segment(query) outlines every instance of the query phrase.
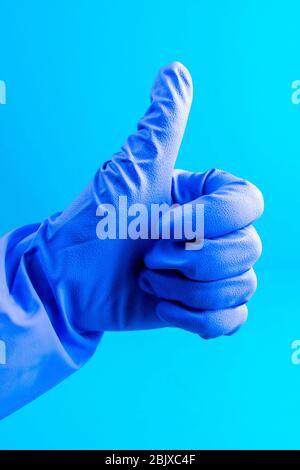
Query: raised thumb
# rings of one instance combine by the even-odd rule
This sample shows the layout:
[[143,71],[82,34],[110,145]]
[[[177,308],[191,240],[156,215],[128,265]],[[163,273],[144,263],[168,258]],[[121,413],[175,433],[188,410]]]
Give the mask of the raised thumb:
[[158,175],[162,178],[167,175],[171,178],[175,162],[184,133],[191,105],[193,89],[191,76],[187,69],[179,62],[174,62],[160,70],[152,88],[150,106],[138,124],[136,132],[128,137],[121,150],[112,157],[111,164],[116,164],[121,173],[125,172],[124,176],[132,180],[135,176],[141,177],[148,176],[157,177]]

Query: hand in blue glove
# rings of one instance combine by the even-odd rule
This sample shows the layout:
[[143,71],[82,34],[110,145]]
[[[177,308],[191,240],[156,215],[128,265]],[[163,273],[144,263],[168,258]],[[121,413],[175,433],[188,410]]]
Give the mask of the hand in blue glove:
[[[260,255],[261,243],[251,224],[262,214],[263,204],[261,193],[250,183],[218,170],[212,170],[206,173],[193,173],[173,170],[187,121],[192,98],[192,80],[187,70],[180,63],[174,63],[160,71],[152,90],[151,106],[139,123],[137,132],[128,138],[120,151],[101,167],[88,187],[69,208],[39,224],[21,228],[8,234],[0,240],[0,317],[1,339],[7,347],[7,361],[4,367],[0,366],[1,379],[5,386],[0,389],[0,417],[8,414],[47,390],[78,368],[93,354],[103,331],[140,329],[176,326],[195,332],[206,338],[232,333],[245,321],[247,314],[246,303],[255,290],[256,281],[252,266]],[[117,239],[99,239],[96,234],[100,206],[110,204],[119,212],[119,196],[127,196],[128,204],[141,203],[146,207],[162,203],[186,205],[192,201],[192,212],[198,203],[204,205],[205,220],[204,245],[201,250],[186,251],[185,240]]]
[[[255,290],[256,282],[252,266],[260,255],[261,245],[255,229],[249,225],[261,214],[263,205],[260,192],[251,184],[220,171],[211,171],[204,173],[172,172],[185,129],[192,98],[192,80],[187,70],[181,64],[175,63],[161,70],[152,90],[151,106],[139,123],[137,132],[129,137],[121,150],[100,168],[92,182],[81,196],[59,216],[48,220],[41,226],[30,249],[26,253],[27,264],[36,280],[36,288],[43,300],[60,306],[64,314],[76,328],[85,331],[125,330],[177,326],[196,332],[206,338],[231,333],[245,321],[247,314],[246,303]],[[153,203],[175,203],[184,204],[195,200],[205,205],[205,246],[200,251],[187,251],[184,244],[165,240],[97,239],[95,231],[97,207],[102,204],[112,204],[118,213],[119,195],[128,197],[128,204],[140,202],[149,207]],[[138,280],[144,258],[148,268]]]

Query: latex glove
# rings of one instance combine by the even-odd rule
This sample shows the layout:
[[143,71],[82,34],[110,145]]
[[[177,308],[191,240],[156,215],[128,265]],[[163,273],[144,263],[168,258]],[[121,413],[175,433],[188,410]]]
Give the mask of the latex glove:
[[[152,104],[138,125],[138,131],[127,139],[120,153],[116,154],[100,168],[92,182],[81,196],[65,211],[57,217],[47,220],[40,228],[31,247],[26,253],[27,264],[36,281],[36,288],[43,301],[49,301],[50,295],[54,306],[59,305],[65,315],[76,328],[85,331],[130,330],[161,327],[171,324],[190,329],[190,317],[176,304],[161,303],[159,299],[165,297],[162,290],[152,290],[151,295],[139,288],[138,279],[144,256],[149,267],[153,268],[177,270],[183,263],[187,266],[183,273],[189,275],[188,270],[193,271],[189,278],[199,280],[216,280],[235,276],[249,270],[260,254],[260,242],[253,229],[247,228],[227,238],[204,244],[204,249],[197,252],[186,252],[183,244],[161,243],[151,240],[112,239],[100,240],[95,236],[96,214],[98,204],[109,203],[118,208],[119,196],[127,195],[129,205],[140,202],[149,207],[152,203],[189,201],[203,194],[209,194],[204,198],[206,237],[219,237],[248,226],[262,213],[262,200],[260,192],[252,185],[230,175],[210,173],[202,175],[175,174],[172,188],[173,168],[185,129],[192,98],[192,80],[187,70],[180,63],[174,63],[160,71],[152,90],[151,98]],[[201,314],[200,335],[205,328],[204,336],[213,336],[229,332],[245,320],[246,306],[229,311],[223,309],[245,303],[254,289],[254,276],[251,270],[247,278],[244,274],[239,294],[231,293],[233,300],[226,299],[217,285],[215,291],[215,304],[199,303],[199,295],[195,296],[193,305],[188,305],[199,310],[220,308],[214,316]],[[178,284],[169,285],[170,293],[168,299],[180,302]],[[182,289],[195,289],[192,281]],[[174,318],[179,314],[181,322]]]
[[[5,416],[50,388],[79,367],[92,355],[104,331],[154,328],[175,325],[194,331],[205,337],[231,332],[245,320],[245,307],[226,309],[238,303],[244,304],[255,288],[250,275],[241,273],[250,269],[259,255],[260,245],[254,231],[246,227],[258,217],[262,210],[262,199],[259,191],[252,185],[223,173],[195,174],[172,172],[184,132],[192,99],[192,82],[188,71],[177,62],[161,70],[152,90],[151,106],[139,123],[137,132],[128,138],[121,150],[100,168],[89,186],[69,208],[39,224],[21,228],[5,236],[0,243],[0,315],[1,339],[6,345],[7,360],[5,365],[0,366],[2,386],[0,390],[1,416]],[[140,202],[147,206],[156,203],[177,201],[181,204],[200,197],[205,199],[205,237],[220,236],[232,232],[236,233],[215,241],[206,241],[201,252],[183,252],[183,243],[154,240],[99,240],[96,235],[97,209],[101,204],[111,204],[118,208],[118,197],[127,195],[128,204]],[[204,303],[200,298],[208,298],[198,281],[188,280],[188,276],[194,279],[228,279],[227,286],[232,293],[229,299],[219,282],[211,292],[210,303]],[[170,275],[177,280],[163,292],[154,287],[157,274],[167,283]],[[193,300],[178,298],[180,281],[185,281],[183,288]],[[231,287],[235,282],[239,284],[237,297]],[[143,272],[144,261],[150,269]],[[167,248],[163,254],[162,243]],[[238,281],[230,280],[237,275]]]

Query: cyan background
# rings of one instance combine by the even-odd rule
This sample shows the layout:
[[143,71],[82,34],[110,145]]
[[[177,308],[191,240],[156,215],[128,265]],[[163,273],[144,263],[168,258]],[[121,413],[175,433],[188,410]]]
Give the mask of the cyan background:
[[200,171],[213,167],[222,168],[251,180],[263,190],[266,204],[265,215],[257,225],[264,243],[264,255],[258,264],[259,288],[251,303],[248,323],[236,336],[206,342],[194,335],[175,330],[106,334],[94,358],[80,371],[45,395],[0,423],[0,448],[98,448],[300,448],[299,423],[300,367],[291,364],[291,342],[300,337],[299,276],[300,107],[291,103],[291,82],[300,78],[300,4],[298,0],[279,2],[255,0],[183,0],[115,0],[111,2],[98,0],[0,0],[0,78],[7,83],[7,104],[0,107],[0,169],[1,233],[23,224],[40,220],[65,206],[81,191],[100,163],[119,147],[147,106],[150,86],[158,68],[173,60],[180,60],[188,66],[194,79],[194,105],[177,166]]

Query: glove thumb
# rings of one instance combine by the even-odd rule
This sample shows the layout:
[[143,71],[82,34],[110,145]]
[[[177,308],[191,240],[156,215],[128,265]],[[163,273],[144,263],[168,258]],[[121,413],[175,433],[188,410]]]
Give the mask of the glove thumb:
[[139,122],[135,133],[129,136],[122,147],[121,151],[112,156],[111,161],[106,164],[103,170],[114,174],[120,183],[120,179],[128,183],[133,183],[136,188],[141,188],[141,183],[150,179],[152,184],[161,182],[166,188],[166,179],[171,183],[172,173],[184,133],[191,105],[193,88],[190,73],[180,62],[174,62],[161,69],[154,83],[151,93],[151,105]]

